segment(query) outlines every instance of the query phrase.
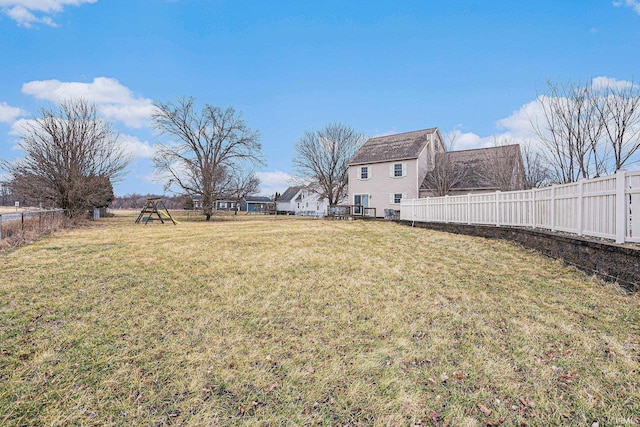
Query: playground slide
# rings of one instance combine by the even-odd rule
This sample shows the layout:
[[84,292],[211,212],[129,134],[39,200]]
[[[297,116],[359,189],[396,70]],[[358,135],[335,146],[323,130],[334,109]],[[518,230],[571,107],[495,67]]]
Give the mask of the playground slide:
[[162,211],[159,210],[158,212],[164,217],[168,219],[172,219],[176,224],[179,224],[179,221],[176,220],[168,215],[166,212]]

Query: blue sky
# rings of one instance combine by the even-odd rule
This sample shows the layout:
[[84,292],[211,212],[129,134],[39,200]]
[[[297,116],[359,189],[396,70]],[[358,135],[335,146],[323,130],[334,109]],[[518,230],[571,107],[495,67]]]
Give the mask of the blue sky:
[[194,96],[199,103],[233,107],[241,112],[249,127],[259,131],[268,166],[259,171],[264,195],[285,190],[292,168],[293,146],[306,130],[321,128],[332,122],[342,122],[371,137],[437,126],[444,133],[457,132],[456,149],[491,145],[494,135],[520,140],[530,138],[527,118],[535,113],[535,98],[545,90],[547,80],[586,82],[596,78],[611,82],[640,81],[640,0],[466,1],[381,1],[105,0],[0,0],[0,158],[10,160],[22,155],[16,148],[21,123],[38,114],[38,109],[64,98],[82,96],[95,102],[105,117],[113,122],[135,159],[126,178],[115,186],[116,194],[162,192],[162,184],[153,181],[151,157],[157,137],[148,118],[154,101],[170,101],[182,96]]

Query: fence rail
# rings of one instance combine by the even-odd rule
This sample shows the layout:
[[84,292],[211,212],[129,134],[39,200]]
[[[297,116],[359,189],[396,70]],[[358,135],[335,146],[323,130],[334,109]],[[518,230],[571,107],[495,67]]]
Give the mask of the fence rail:
[[26,232],[36,232],[48,229],[57,226],[61,221],[66,219],[66,215],[67,211],[63,209],[56,209],[54,210],[48,210],[26,211],[21,212],[0,214],[0,244],[3,239],[7,239],[17,234],[23,234]]
[[527,227],[572,233],[581,236],[590,236],[614,240],[618,243],[631,242],[640,242],[640,171],[629,172],[619,171],[615,175],[538,189],[519,191],[474,194],[401,200],[400,220],[408,221],[456,223],[486,225]]
[[331,205],[327,207],[327,217],[340,219],[349,218],[376,218],[376,208],[363,206],[364,205]]

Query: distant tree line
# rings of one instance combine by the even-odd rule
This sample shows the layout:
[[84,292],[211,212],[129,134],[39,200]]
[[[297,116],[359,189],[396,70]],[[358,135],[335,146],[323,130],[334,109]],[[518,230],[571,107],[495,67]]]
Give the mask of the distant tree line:
[[161,198],[168,209],[185,209],[189,210],[193,209],[193,204],[191,196],[185,195],[176,195],[172,196],[153,194],[148,194],[144,195],[135,193],[115,197],[110,207],[114,209],[142,209],[148,198]]

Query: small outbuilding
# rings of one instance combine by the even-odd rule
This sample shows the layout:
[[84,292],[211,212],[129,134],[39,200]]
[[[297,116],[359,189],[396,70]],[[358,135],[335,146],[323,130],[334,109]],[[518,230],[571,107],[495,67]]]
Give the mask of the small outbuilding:
[[264,196],[247,196],[241,200],[239,207],[239,211],[250,213],[269,213],[274,210],[273,202],[270,197]]

